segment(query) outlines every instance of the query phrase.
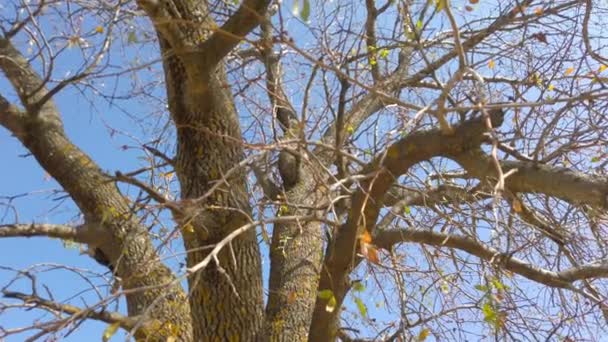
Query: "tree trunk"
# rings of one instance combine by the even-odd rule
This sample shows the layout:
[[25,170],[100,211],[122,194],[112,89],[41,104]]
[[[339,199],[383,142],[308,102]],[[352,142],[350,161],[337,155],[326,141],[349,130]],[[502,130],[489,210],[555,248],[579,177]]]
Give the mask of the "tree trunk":
[[[177,218],[182,227],[185,246],[188,251],[187,264],[190,268],[202,261],[210,251],[201,247],[214,245],[236,229],[250,222],[251,216],[244,169],[233,171],[231,176],[223,180],[225,174],[239,165],[243,158],[242,137],[231,94],[222,65],[209,75],[189,70],[179,57],[167,57],[164,64],[166,76],[170,110],[177,129],[178,138],[176,172],[180,182],[181,198],[185,210],[189,215]],[[189,278],[194,337],[195,341],[230,340],[248,341],[257,339],[263,320],[263,303],[261,261],[255,230],[247,230],[219,253],[219,264],[213,263]],[[163,50],[171,54],[169,46],[163,43]],[[218,181],[225,183],[211,190]]]

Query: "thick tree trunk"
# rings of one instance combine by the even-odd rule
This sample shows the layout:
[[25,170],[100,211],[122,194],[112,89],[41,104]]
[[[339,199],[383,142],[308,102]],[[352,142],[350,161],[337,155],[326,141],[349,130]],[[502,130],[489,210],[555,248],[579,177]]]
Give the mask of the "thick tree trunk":
[[[239,164],[243,158],[242,137],[231,93],[222,66],[210,75],[200,78],[201,73],[188,71],[178,56],[165,59],[165,67],[170,109],[177,128],[178,138],[176,172],[180,181],[181,195],[187,216],[177,218],[182,227],[185,246],[188,250],[187,263],[189,267],[196,265],[208,255],[209,250],[202,247],[216,244],[236,229],[250,222],[251,217],[244,169],[232,171],[232,176],[224,179],[224,175]],[[218,255],[219,265],[213,263],[189,278],[194,335],[196,341],[233,340],[249,341],[257,338],[263,322],[263,301],[260,253],[255,231],[250,230],[243,233]],[[217,181],[225,183],[210,191]],[[164,51],[170,51],[165,44]]]
[[[266,339],[270,341],[307,341],[311,321],[317,294],[317,288],[321,267],[323,240],[321,224],[317,222],[295,222],[291,223],[279,223],[274,225],[270,254],[271,263],[270,267],[269,296],[266,311]],[[304,166],[302,174],[297,184],[285,193],[286,203],[280,210],[279,215],[296,215],[305,217],[315,214],[313,210],[298,207],[313,207],[325,200],[319,193],[311,167]]]

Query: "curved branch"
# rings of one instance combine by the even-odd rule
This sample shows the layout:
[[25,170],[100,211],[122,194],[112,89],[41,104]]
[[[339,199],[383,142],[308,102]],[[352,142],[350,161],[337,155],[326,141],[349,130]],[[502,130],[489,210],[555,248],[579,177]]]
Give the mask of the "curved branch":
[[559,272],[555,272],[534,266],[522,260],[505,254],[480,242],[465,236],[440,233],[425,229],[401,229],[380,231],[375,236],[374,241],[378,247],[389,249],[395,244],[403,242],[411,242],[422,243],[439,247],[446,247],[461,250],[502,267],[512,272],[539,283],[553,287],[572,289],[572,282],[594,278],[608,278],[608,262],[597,262],[570,268]]
[[213,70],[218,63],[251,31],[260,24],[264,18],[264,14],[270,2],[269,0],[245,0],[236,12],[200,46],[201,62],[208,70]]
[[51,300],[45,299],[36,295],[30,295],[18,292],[8,291],[3,291],[2,293],[5,298],[16,299],[40,309],[53,312],[59,312],[82,318],[88,318],[110,324],[119,324],[120,327],[126,330],[130,330],[134,328],[138,325],[139,317],[130,317],[124,316],[116,312],[111,312],[103,310],[97,311],[86,308],[80,308],[72,305],[59,303]]
[[[48,93],[43,80],[19,51],[15,48],[10,40],[0,36],[0,69],[8,79],[17,93],[26,111],[24,115],[18,115],[6,101],[0,101],[0,124],[13,132],[21,142],[34,156],[38,162],[68,193],[85,216],[85,220],[93,226],[99,226],[110,238],[91,240],[95,255],[99,255],[101,259],[107,259],[117,275],[122,278],[125,289],[138,288],[152,288],[148,290],[135,292],[127,295],[128,310],[130,315],[139,315],[151,305],[155,305],[154,317],[176,317],[172,322],[181,328],[185,337],[190,335],[189,307],[185,303],[185,294],[179,284],[161,288],[156,285],[171,283],[175,278],[169,269],[160,262],[146,228],[139,223],[130,211],[128,200],[121,194],[111,178],[86,154],[69,140],[64,130],[60,114],[53,101],[41,101]],[[176,298],[182,298],[176,306],[174,301],[165,299],[159,303],[158,299],[161,294],[170,294]]]
[[271,2],[267,0],[245,0],[240,6],[220,28],[210,15],[206,1],[177,1],[138,0],[137,2],[155,24],[157,30],[174,50],[173,52],[188,57],[191,64],[199,67],[202,75],[214,70],[223,58],[250,32],[262,22],[266,9]]
[[[587,204],[595,207],[608,208],[608,178],[599,176],[588,175],[567,168],[551,166],[532,162],[518,161],[500,161],[500,166],[505,173],[511,170],[518,170],[505,179],[505,186],[514,192],[541,193],[575,204]],[[492,162],[492,158],[478,149],[451,156],[457,162],[472,176],[479,179],[483,179],[496,176],[496,170]]]
[[590,40],[589,35],[589,23],[591,15],[592,9],[593,9],[591,0],[585,0],[585,15],[583,20],[582,27],[583,40],[586,52],[593,58],[597,61],[601,63],[608,63],[608,59],[602,56],[593,50]]
[[[484,141],[487,128],[485,117],[479,117],[465,122],[455,127],[452,135],[445,135],[438,129],[413,134],[398,141],[389,147],[384,153],[369,164],[362,173],[375,172],[374,178],[362,181],[359,189],[353,197],[351,209],[346,223],[338,230],[334,241],[328,245],[325,260],[325,269],[321,274],[319,290],[332,289],[339,308],[348,290],[348,275],[358,261],[355,257],[358,244],[358,238],[364,231],[373,232],[385,195],[399,176],[405,173],[414,165],[420,162],[438,156],[449,156],[473,148],[477,148]],[[325,302],[317,299],[313,324],[314,329],[310,330],[312,340],[325,340],[332,329],[337,323],[338,312],[328,313],[325,309]],[[490,113],[493,128],[501,125],[503,120],[503,112],[501,110]]]

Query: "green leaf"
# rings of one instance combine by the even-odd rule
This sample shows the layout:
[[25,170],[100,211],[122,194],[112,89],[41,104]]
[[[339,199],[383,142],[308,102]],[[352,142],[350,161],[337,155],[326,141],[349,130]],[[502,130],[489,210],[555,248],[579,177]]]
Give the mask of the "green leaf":
[[300,9],[299,0],[294,0],[293,3],[292,10],[292,14],[295,16],[299,16],[300,14]]
[[448,294],[450,291],[449,283],[446,281],[442,281],[440,285],[441,292],[445,294]]
[[325,310],[328,312],[332,312],[334,311],[337,304],[337,302],[332,290],[328,289],[324,289],[326,290],[319,291],[318,296],[319,298],[328,300],[326,304]]
[[355,297],[355,302],[360,313],[362,317],[367,317],[367,309],[361,298],[357,297]]
[[388,58],[389,52],[389,50],[387,49],[381,49],[379,53],[379,56],[384,59]]
[[483,292],[488,292],[488,287],[484,285],[479,284],[475,286],[475,290],[476,289]]
[[128,32],[127,41],[128,44],[134,44],[138,42],[138,39],[136,34],[134,30]]
[[492,280],[492,284],[495,289],[500,290],[504,290],[505,288],[504,284],[501,283],[497,278],[493,278]]
[[332,293],[332,296],[327,303],[325,309],[326,311],[331,313],[332,312],[335,310],[337,303],[335,296],[334,297]]
[[416,23],[416,29],[419,33],[421,31],[423,27],[423,24],[422,20],[418,20]]
[[303,7],[301,12],[300,13],[301,18],[306,22],[310,21],[309,20],[310,12],[310,1],[308,0],[303,0]]
[[102,337],[102,341],[104,342],[108,342],[117,331],[120,326],[120,324],[118,323],[114,323],[110,325],[104,330]]
[[333,297],[334,297],[333,291],[329,289],[327,289],[319,291],[318,296],[319,298],[324,299],[329,299]]
[[411,209],[410,207],[406,205],[405,207],[404,205],[404,212],[409,215],[410,213],[411,215]]
[[482,312],[484,316],[484,320],[489,323],[494,323],[496,320],[496,313],[493,307],[490,302],[486,302],[483,306],[482,308]]
[[600,157],[596,156],[594,157],[592,157],[591,160],[592,163],[596,163],[600,161]]
[[359,281],[357,281],[352,284],[352,289],[357,292],[361,292],[365,291],[365,286]]

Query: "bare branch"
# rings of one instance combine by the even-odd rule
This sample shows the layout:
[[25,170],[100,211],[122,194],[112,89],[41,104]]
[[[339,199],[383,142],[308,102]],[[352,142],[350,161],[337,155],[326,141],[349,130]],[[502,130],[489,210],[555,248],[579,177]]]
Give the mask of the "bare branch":
[[116,312],[112,312],[103,310],[96,311],[89,308],[84,309],[72,305],[59,303],[55,301],[42,298],[36,295],[30,295],[18,292],[8,291],[4,290],[2,293],[5,298],[18,299],[29,305],[46,311],[63,313],[82,319],[87,318],[111,324],[119,324],[120,327],[128,331],[133,329],[138,325],[140,320],[139,317],[135,316],[130,317],[122,315]]
[[403,242],[411,242],[422,243],[440,247],[455,248],[476,256],[493,264],[537,282],[553,287],[573,289],[573,282],[587,279],[608,277],[608,262],[598,262],[570,268],[559,272],[554,272],[534,266],[514,257],[505,254],[471,238],[458,235],[452,235],[424,229],[401,229],[395,230],[378,231],[373,241],[380,247],[389,249],[395,244]]
[[[505,179],[505,186],[513,192],[532,193],[541,193],[577,204],[586,204],[605,209],[608,205],[608,181],[607,177],[589,175],[562,167],[556,167],[532,162],[518,161],[500,161],[500,166],[505,173],[514,170],[515,172]],[[485,179],[489,177],[496,177],[496,171],[491,157],[476,149],[460,154],[456,154],[452,157],[471,175],[479,179]]]
[[[355,258],[359,236],[366,230],[372,234],[386,193],[398,177],[408,171],[410,167],[419,162],[441,155],[446,156],[456,151],[460,151],[478,147],[485,139],[486,126],[485,118],[476,118],[454,127],[454,134],[447,136],[437,129],[413,134],[400,140],[387,148],[386,152],[377,158],[364,169],[368,172],[377,171],[373,179],[362,182],[359,191],[353,196],[352,204],[347,221],[338,231],[334,241],[329,245],[325,259],[325,269],[321,274],[319,289],[332,289],[339,307],[348,289],[346,285],[349,272],[357,262]],[[325,311],[325,302],[318,300],[316,305],[313,326],[323,327],[316,336],[312,329],[311,333],[317,339],[322,337],[332,320],[338,319],[336,315]],[[502,125],[503,111],[492,112],[493,127]]]
[[7,237],[28,237],[43,236],[68,240],[79,242],[79,236],[78,229],[72,226],[55,224],[8,224],[0,225],[0,238]]

